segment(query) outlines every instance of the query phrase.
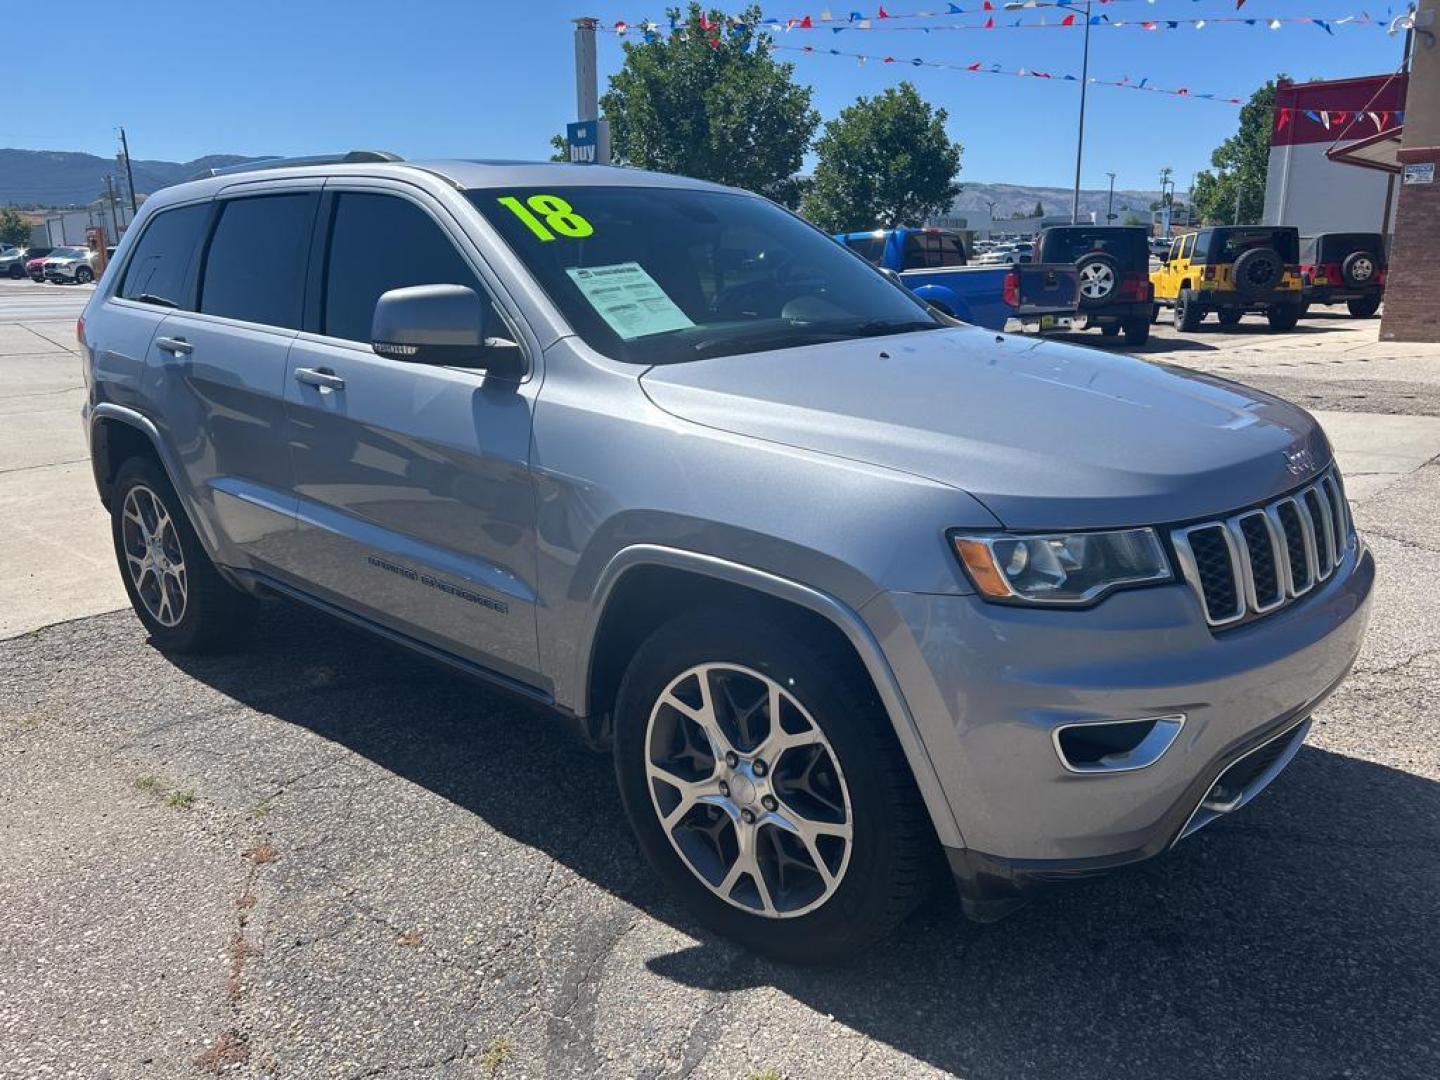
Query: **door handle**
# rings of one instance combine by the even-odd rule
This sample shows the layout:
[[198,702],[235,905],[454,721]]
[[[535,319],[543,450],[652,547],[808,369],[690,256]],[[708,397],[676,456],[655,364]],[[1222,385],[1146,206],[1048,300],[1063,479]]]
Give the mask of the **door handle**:
[[192,353],[193,349],[192,345],[183,338],[177,337],[158,337],[155,343],[160,350],[176,355],[188,355]]
[[297,368],[294,373],[295,378],[298,382],[325,390],[339,391],[345,389],[345,380],[328,369]]

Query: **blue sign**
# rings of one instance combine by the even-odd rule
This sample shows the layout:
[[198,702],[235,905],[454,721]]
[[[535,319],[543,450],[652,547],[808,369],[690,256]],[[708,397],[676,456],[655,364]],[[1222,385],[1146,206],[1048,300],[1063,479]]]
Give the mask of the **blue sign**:
[[608,124],[602,120],[592,120],[575,122],[567,124],[567,140],[569,159],[572,163],[594,164],[599,163],[608,163],[609,157]]

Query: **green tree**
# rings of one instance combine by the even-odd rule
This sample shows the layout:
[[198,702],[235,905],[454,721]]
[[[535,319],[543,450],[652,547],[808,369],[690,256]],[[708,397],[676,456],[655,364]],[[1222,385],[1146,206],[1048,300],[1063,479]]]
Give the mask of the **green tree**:
[[[649,31],[649,40],[623,42],[624,62],[599,102],[610,125],[612,154],[617,163],[694,177],[752,190],[793,203],[799,194],[795,178],[821,118],[811,106],[811,89],[793,82],[793,64],[775,62],[768,50],[769,38],[759,30],[760,9],[753,5],[734,18],[691,2],[686,13],[675,7],[667,11],[674,32]],[[564,137],[552,139],[556,159],[564,160]]]
[[926,102],[911,83],[903,82],[872,98],[861,97],[828,124],[816,145],[818,161],[801,204],[801,213],[818,226],[830,232],[921,224],[925,219],[949,208],[961,189],[955,178],[960,169],[962,146],[951,141],[945,129],[947,112]]
[[1132,211],[1125,216],[1123,223],[1126,226],[1139,226],[1145,223],[1138,215]]
[[1211,155],[1211,163],[1215,171],[1205,170],[1195,175],[1192,208],[1202,222],[1212,224],[1243,224],[1259,222],[1263,214],[1276,83],[1272,79],[1258,89],[1241,109],[1237,133],[1224,141]]
[[14,206],[7,206],[0,209],[0,242],[16,246],[24,246],[29,243],[30,228]]
[[1045,209],[1040,201],[1037,200],[1035,207],[1031,216],[1038,218],[1043,218],[1045,215]]

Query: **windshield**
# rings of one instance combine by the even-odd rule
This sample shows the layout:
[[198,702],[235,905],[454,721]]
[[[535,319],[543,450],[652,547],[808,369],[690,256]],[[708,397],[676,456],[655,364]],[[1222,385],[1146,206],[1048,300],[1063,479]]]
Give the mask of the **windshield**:
[[84,249],[76,248],[60,248],[54,250],[50,256],[54,258],[65,258],[78,257],[85,254]]
[[467,192],[472,202],[499,232],[586,343],[610,357],[627,362],[657,364],[942,327],[921,303],[832,239],[766,200],[743,194],[678,188],[581,186],[538,189],[486,189]]

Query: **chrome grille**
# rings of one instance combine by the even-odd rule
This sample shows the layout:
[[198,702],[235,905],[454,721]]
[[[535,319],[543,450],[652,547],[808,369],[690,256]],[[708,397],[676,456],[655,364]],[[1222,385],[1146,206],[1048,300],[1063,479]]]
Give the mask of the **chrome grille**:
[[1338,472],[1332,468],[1310,485],[1260,508],[1244,511],[1223,520],[1197,523],[1172,530],[1171,536],[1183,576],[1197,594],[1210,626],[1226,626],[1275,610],[1303,595],[1332,575],[1353,542],[1353,529]]

